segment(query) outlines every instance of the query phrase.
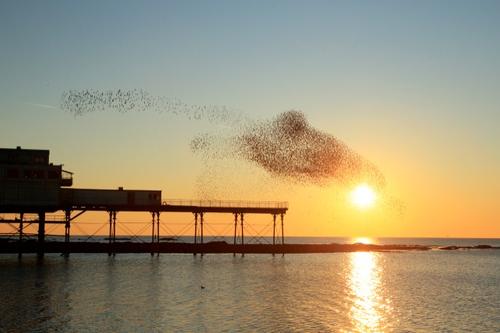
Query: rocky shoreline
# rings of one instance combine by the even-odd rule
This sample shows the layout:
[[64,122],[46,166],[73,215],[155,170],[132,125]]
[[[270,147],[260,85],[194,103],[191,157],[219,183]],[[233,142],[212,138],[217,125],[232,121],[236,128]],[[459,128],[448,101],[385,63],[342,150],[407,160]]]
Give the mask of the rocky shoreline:
[[[359,243],[353,244],[340,244],[336,243],[324,244],[286,244],[282,245],[262,244],[256,244],[234,245],[223,241],[217,242],[210,242],[202,244],[163,242],[153,244],[124,241],[120,241],[113,244],[98,242],[72,242],[67,244],[63,242],[46,242],[43,247],[43,252],[48,253],[147,253],[155,252],[156,253],[259,253],[263,254],[282,253],[326,253],[367,251],[374,252],[399,251],[458,250],[489,250],[500,249],[500,247],[487,245],[467,246],[441,246],[403,245],[399,244],[389,245],[363,244]],[[37,253],[40,249],[36,241],[26,241],[21,244],[16,241],[0,241],[0,253]]]

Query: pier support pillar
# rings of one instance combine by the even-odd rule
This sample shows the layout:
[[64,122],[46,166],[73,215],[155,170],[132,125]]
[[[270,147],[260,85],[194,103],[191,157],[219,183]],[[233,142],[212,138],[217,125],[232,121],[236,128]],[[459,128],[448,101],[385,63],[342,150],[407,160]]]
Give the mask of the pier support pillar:
[[71,212],[70,210],[66,210],[65,213],[65,239],[64,237],[65,245],[64,256],[69,256],[70,250],[70,226],[71,216]]
[[157,237],[156,241],[157,251],[157,256],[159,256],[160,252],[160,212],[156,212],[157,220],[157,226],[156,224],[157,230]]
[[115,251],[114,247],[116,234],[116,214],[118,214],[114,211],[109,211],[109,227],[108,248],[108,256],[115,255]]
[[272,255],[275,256],[275,249],[276,241],[275,243],[276,237],[276,214],[273,214],[273,232],[272,237],[273,251]]
[[244,215],[242,212],[240,215],[241,233],[241,241],[242,249],[241,253],[243,257],[244,255]]
[[113,257],[116,253],[115,251],[115,247],[114,245],[116,241],[116,219],[117,213],[115,210],[113,213]]
[[39,220],[38,235],[37,254],[39,257],[43,257],[44,253],[45,245],[45,212],[40,212],[39,214],[38,212]]
[[204,214],[202,211],[200,214],[200,236],[201,252],[201,256],[205,255],[204,254],[203,246],[204,242]]
[[111,256],[112,252],[111,246],[112,234],[112,212],[110,211],[108,212],[109,216],[109,226],[108,243],[108,256]]
[[282,213],[280,214],[281,224],[281,241],[283,253],[282,254],[284,257],[284,247],[283,245],[285,244],[284,231],[284,214]]
[[18,257],[20,258],[22,257],[23,247],[23,234],[24,232],[23,227],[24,229],[23,221],[24,217],[24,213],[20,213],[19,231],[19,235],[18,252]]
[[154,256],[154,252],[155,234],[155,212],[151,212],[152,218],[152,222],[151,227],[152,225],[151,238],[151,247],[150,252],[151,256]]
[[198,237],[198,214],[196,211],[194,214],[195,219],[194,226],[194,244],[195,250],[193,254],[194,255],[196,256],[197,254],[196,250]]
[[237,238],[237,231],[238,217],[238,213],[234,213],[234,230],[233,247],[233,256],[236,256],[236,252]]

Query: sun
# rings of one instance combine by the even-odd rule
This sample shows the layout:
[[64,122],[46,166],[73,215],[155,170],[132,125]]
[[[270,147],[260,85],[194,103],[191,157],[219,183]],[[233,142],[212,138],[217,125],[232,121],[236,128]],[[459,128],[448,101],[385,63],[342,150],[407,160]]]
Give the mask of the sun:
[[361,184],[356,187],[353,190],[350,194],[350,199],[351,203],[361,209],[365,209],[371,207],[375,204],[376,198],[377,197],[375,192],[369,185],[365,184]]

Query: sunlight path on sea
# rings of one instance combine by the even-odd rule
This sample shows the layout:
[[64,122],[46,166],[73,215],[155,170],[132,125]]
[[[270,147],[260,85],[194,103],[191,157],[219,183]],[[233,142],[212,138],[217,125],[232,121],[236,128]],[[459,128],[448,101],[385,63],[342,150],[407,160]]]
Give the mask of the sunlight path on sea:
[[348,278],[348,286],[350,289],[350,298],[352,301],[350,312],[350,317],[354,330],[358,332],[379,332],[384,331],[389,327],[384,327],[386,322],[394,321],[390,314],[391,310],[390,301],[384,299],[382,277],[382,266],[380,262],[381,259],[377,253],[369,252],[356,252],[350,254],[350,275]]

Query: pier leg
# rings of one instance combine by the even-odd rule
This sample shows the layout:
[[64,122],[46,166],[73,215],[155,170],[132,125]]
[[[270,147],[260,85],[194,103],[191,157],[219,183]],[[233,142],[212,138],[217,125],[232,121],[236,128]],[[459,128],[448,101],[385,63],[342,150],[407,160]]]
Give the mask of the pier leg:
[[237,227],[238,217],[238,213],[235,213],[234,216],[234,231],[233,248],[233,256],[236,256],[236,252],[237,238]]
[[152,212],[152,225],[151,242],[151,251],[150,253],[152,257],[154,254],[153,245],[154,247],[155,237],[155,212]]
[[242,213],[240,214],[241,230],[241,238],[242,252],[242,256],[244,256],[244,214]]
[[71,212],[70,210],[66,210],[65,213],[65,251],[64,256],[68,257],[70,252],[70,248],[69,250],[70,244],[70,226],[71,216]]
[[285,244],[284,233],[284,214],[280,214],[281,222],[281,237],[282,239],[281,243],[283,247],[282,249],[283,251],[282,255],[284,256],[285,252],[284,254],[284,247],[283,245]]
[[193,255],[197,256],[196,249],[198,237],[198,213],[195,212],[194,214],[195,218],[194,231],[194,240],[195,250],[193,254]]
[[272,241],[273,247],[273,251],[272,255],[275,256],[275,244],[276,228],[276,214],[273,214],[273,236]]
[[203,248],[204,238],[204,227],[203,229],[204,223],[204,216],[203,212],[201,213],[200,214],[200,236],[201,252],[201,256],[205,255],[204,254]]
[[38,244],[37,253],[39,257],[43,257],[44,253],[45,233],[45,212],[41,212],[38,214],[39,218],[38,239]]
[[155,213],[157,214],[157,256],[159,256],[160,252],[160,212]]
[[112,211],[109,211],[109,227],[108,244],[108,256],[111,256],[112,252],[112,233],[113,229],[112,226],[113,216]]
[[113,213],[113,242],[113,255],[114,257],[116,253],[115,252],[116,233],[116,217],[117,213],[115,210]]
[[20,213],[19,233],[19,240],[18,253],[18,257],[20,258],[22,257],[23,247],[23,230],[24,226],[23,223],[24,213]]

